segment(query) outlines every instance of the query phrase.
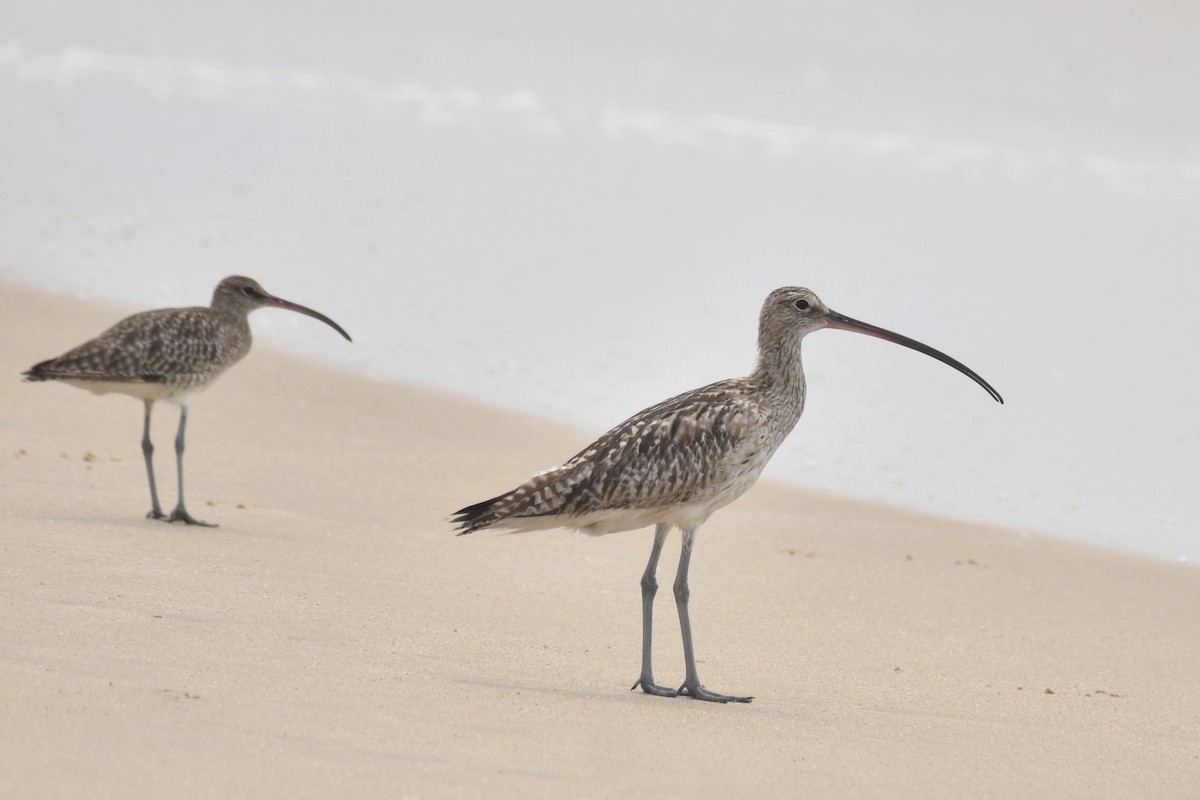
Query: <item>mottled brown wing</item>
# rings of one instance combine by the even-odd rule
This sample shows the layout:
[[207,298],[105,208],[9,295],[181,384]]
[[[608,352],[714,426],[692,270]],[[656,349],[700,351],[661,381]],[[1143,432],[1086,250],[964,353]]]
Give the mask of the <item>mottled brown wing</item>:
[[647,508],[701,501],[721,493],[735,474],[753,422],[754,407],[743,399],[739,381],[724,381],[673,397],[623,422],[560,467],[539,474],[510,493],[460,510],[454,520],[467,533],[512,517],[573,516],[615,508]]
[[35,380],[72,379],[114,382],[192,382],[203,381],[235,361],[227,358],[236,342],[227,341],[228,335],[208,308],[164,309],[144,312],[128,317],[98,336],[58,357],[36,365],[26,375]]

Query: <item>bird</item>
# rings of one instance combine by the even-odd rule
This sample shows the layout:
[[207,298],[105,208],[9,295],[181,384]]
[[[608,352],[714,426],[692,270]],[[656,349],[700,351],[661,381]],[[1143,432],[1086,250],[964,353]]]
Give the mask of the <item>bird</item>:
[[[640,582],[642,602],[642,648],[640,676],[632,687],[653,696],[678,697],[721,703],[752,701],[753,697],[724,695],[704,688],[696,667],[689,610],[689,568],[698,530],[718,510],[739,498],[754,485],[770,459],[798,422],[805,406],[806,384],[801,359],[801,343],[806,335],[825,328],[852,331],[899,344],[940,360],[974,380],[1001,404],[1004,398],[988,383],[962,363],[918,341],[835,312],[808,288],[784,287],[772,291],[766,298],[759,317],[757,365],[747,377],[724,380],[672,397],[625,420],[559,466],[540,472],[513,490],[454,512],[451,521],[460,536],[487,529],[516,532],[563,528],[601,535],[655,526],[651,552]],[[658,562],[668,534],[673,527],[682,531],[681,553],[673,587],[683,644],[685,680],[677,689],[655,683],[652,667],[652,624]]]
[[[25,382],[58,381],[99,394],[118,393],[141,399],[144,405],[142,449],[150,488],[151,506],[147,518],[210,527],[217,526],[195,519],[185,505],[183,457],[189,409],[193,399],[248,353],[253,341],[247,315],[261,307],[275,307],[297,312],[327,323],[349,342],[352,337],[332,319],[310,308],[270,295],[256,280],[241,276],[228,276],[216,286],[210,306],[150,310],[127,317],[99,335],[55,358],[40,362],[22,374]],[[169,515],[162,511],[155,481],[150,427],[153,405],[160,400],[179,405],[180,417],[175,443],[178,485],[178,503]]]

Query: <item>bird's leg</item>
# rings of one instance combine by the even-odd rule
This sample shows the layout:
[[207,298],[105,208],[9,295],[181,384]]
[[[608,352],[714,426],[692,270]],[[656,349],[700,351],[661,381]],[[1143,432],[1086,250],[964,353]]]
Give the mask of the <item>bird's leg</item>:
[[657,524],[653,546],[645,571],[641,579],[643,622],[642,661],[640,677],[630,689],[636,689],[640,686],[645,693],[660,696],[677,696],[678,692],[655,684],[652,673],[652,628],[653,604],[658,585],[656,579],[656,574],[659,558],[670,527],[665,524]]
[[175,448],[177,459],[178,493],[178,502],[170,517],[170,521],[182,521],[190,525],[200,525],[210,527],[216,527],[216,525],[197,520],[190,515],[186,509],[184,498],[184,478],[183,461],[185,446],[185,438],[188,410],[187,405],[182,405],[179,427],[175,441]]
[[144,400],[144,428],[141,446],[143,451],[147,471],[152,503],[152,510],[147,514],[147,518],[163,520],[167,519],[161,508],[158,497],[152,459],[154,449],[150,435],[153,400]]
[[752,697],[727,696],[708,691],[700,683],[695,661],[688,607],[690,592],[688,585],[688,573],[693,544],[697,528],[683,530],[683,540],[680,561],[674,586],[674,590],[680,622],[685,660],[686,676],[685,681],[678,691],[679,695],[687,695],[700,700],[724,703],[729,702],[750,702]]

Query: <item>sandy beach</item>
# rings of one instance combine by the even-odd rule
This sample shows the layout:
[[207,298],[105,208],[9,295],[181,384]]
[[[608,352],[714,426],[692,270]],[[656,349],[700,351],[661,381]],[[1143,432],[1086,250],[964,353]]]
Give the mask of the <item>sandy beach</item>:
[[[711,520],[701,533],[692,570],[692,608],[702,680],[715,691],[756,696],[749,706],[724,706],[631,693],[640,655],[640,577],[650,545],[650,530],[595,539],[563,532],[455,537],[446,519],[454,509],[497,493],[572,454],[601,431],[578,431],[422,390],[376,383],[257,349],[195,404],[189,425],[188,500],[192,513],[221,527],[202,529],[149,521],[136,400],[20,381],[19,372],[96,334],[125,312],[0,284],[6,346],[0,351],[0,707],[0,796],[11,798],[295,797],[910,797],[1180,798],[1200,796],[1200,572],[1193,566],[1158,562],[817,495],[766,482]],[[656,674],[664,684],[682,680],[682,657],[670,590],[657,598]],[[164,504],[174,504],[174,406],[161,405],[154,426]],[[669,587],[679,544],[673,533],[658,578]]]

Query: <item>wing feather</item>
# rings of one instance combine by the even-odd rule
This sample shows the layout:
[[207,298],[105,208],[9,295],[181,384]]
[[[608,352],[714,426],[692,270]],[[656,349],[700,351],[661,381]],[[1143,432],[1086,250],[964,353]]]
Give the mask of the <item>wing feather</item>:
[[465,534],[510,519],[547,516],[573,517],[610,509],[642,509],[709,500],[727,490],[744,472],[746,458],[756,445],[758,407],[748,399],[742,381],[730,379],[679,395],[653,406],[621,423],[559,467],[541,473],[507,494],[460,510],[454,520]]
[[249,348],[248,327],[244,343],[235,335],[206,307],[179,309],[162,309],[135,314],[119,322],[98,336],[58,357],[37,364],[26,373],[27,380],[65,379],[139,383],[199,383],[209,380],[242,357]]

